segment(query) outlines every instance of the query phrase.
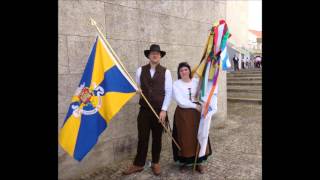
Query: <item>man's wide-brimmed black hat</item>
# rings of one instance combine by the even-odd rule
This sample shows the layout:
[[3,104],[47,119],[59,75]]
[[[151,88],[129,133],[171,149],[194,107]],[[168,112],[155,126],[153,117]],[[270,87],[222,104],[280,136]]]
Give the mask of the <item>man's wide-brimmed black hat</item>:
[[149,58],[149,56],[150,52],[155,51],[160,52],[161,58],[165,56],[166,54],[166,52],[165,51],[161,51],[160,46],[156,44],[153,44],[151,45],[149,50],[144,50],[144,53],[147,58]]

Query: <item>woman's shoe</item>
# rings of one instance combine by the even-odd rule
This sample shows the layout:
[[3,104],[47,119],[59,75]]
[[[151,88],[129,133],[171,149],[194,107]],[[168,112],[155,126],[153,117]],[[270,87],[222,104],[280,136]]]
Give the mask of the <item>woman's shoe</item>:
[[205,172],[205,166],[201,165],[197,165],[196,168],[196,169],[199,173],[204,174]]

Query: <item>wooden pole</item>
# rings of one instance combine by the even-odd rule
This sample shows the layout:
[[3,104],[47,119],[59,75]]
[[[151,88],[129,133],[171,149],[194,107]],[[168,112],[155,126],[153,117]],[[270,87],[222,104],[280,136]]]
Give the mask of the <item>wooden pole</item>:
[[199,147],[199,143],[197,143],[197,145],[195,157],[193,168],[193,173],[194,173],[196,166],[196,164],[198,156],[199,152],[198,154]]
[[164,124],[160,119],[158,115],[155,111],[154,109],[146,98],[143,93],[139,87],[128,72],[120,60],[120,58],[118,57],[105,37],[98,27],[95,21],[91,18],[90,19],[91,25],[95,26],[99,34],[103,39],[105,43],[115,58],[115,59],[117,62],[125,72],[126,74],[130,79],[133,84],[138,88],[139,88],[140,93],[143,98],[146,102],[152,111],[158,119],[165,130],[169,136],[173,141],[179,150],[180,152],[181,150],[181,149],[177,142],[175,140],[172,136],[170,132]]

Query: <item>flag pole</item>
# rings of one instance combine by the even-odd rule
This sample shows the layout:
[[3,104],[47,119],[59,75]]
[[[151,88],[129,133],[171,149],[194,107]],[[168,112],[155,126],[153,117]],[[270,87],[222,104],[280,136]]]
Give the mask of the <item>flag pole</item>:
[[[99,34],[103,39],[105,43],[113,55],[114,55],[115,59],[119,64],[125,72],[130,79],[133,84],[139,89],[141,95],[148,105],[152,111],[158,119],[159,121],[160,119],[160,118],[145,96],[139,87],[128,72],[120,60],[120,59],[116,54],[101,31],[100,30],[95,21],[91,18],[90,19],[91,25],[95,26]],[[181,149],[177,142],[175,140],[172,136],[170,132],[161,120],[160,122],[161,124],[166,131],[169,136],[173,141],[179,150],[180,152],[181,150]]]
[[198,158],[198,156],[199,152],[198,154],[199,147],[199,143],[197,143],[196,151],[194,163],[193,168],[193,173],[194,173],[196,165],[197,160]]

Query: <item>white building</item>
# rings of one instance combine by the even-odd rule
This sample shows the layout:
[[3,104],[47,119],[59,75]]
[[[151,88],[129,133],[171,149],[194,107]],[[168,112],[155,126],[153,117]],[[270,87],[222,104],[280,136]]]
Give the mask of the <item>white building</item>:
[[253,56],[255,56],[260,55],[261,57],[262,47],[262,31],[250,30],[249,29],[248,38],[248,45]]

